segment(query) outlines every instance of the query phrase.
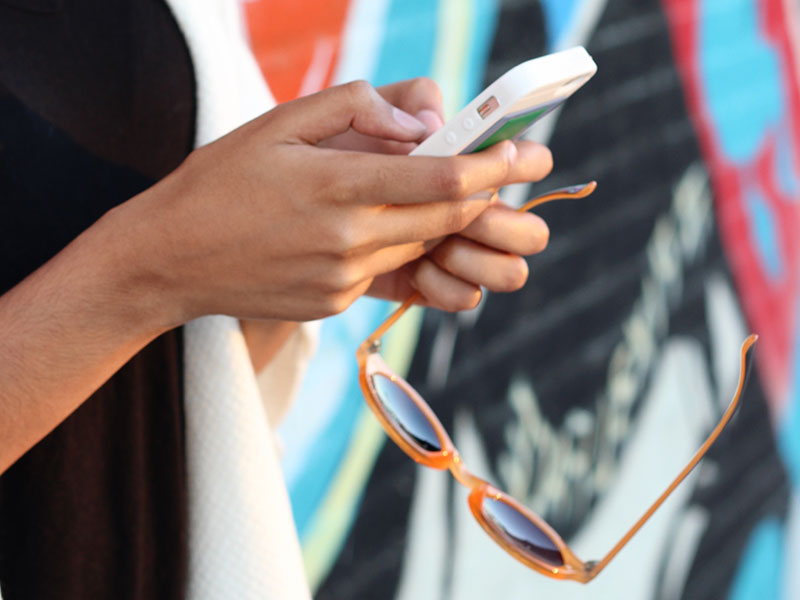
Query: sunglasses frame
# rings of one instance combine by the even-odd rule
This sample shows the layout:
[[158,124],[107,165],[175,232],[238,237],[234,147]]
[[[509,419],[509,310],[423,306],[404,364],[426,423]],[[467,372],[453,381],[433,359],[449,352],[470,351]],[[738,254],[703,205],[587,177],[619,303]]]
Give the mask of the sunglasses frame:
[[[606,555],[599,561],[581,561],[557,532],[541,517],[513,498],[472,473],[465,467],[458,451],[433,410],[408,382],[389,367],[380,355],[380,340],[386,332],[421,296],[418,292],[411,296],[380,325],[358,348],[356,356],[359,367],[359,382],[366,402],[392,441],[417,463],[440,470],[449,470],[455,479],[470,490],[468,502],[472,514],[489,536],[509,554],[530,568],[548,577],[587,583],[596,577],[628,542],[700,461],[735,413],[748,375],[749,354],[758,337],[752,333],[742,344],[740,355],[740,373],[737,387],[732,399],[717,425],[686,466],[651,506]],[[527,518],[555,544],[563,560],[563,565],[554,565],[521,549],[513,539],[491,523],[483,511],[483,502],[487,497],[503,502]],[[440,451],[429,451],[422,448],[396,426],[384,407],[371,380],[376,375],[387,377],[404,391],[432,426],[440,443]],[[592,183],[555,190],[531,200],[517,210],[522,211],[552,200],[585,197],[593,192],[597,184]]]

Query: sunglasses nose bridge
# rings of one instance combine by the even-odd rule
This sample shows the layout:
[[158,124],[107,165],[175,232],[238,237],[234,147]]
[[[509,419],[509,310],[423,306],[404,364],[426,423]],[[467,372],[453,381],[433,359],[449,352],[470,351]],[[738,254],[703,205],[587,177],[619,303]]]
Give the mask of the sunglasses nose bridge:
[[471,473],[464,465],[460,455],[457,451],[453,451],[452,458],[448,467],[455,479],[462,485],[470,489],[474,489],[487,483]]

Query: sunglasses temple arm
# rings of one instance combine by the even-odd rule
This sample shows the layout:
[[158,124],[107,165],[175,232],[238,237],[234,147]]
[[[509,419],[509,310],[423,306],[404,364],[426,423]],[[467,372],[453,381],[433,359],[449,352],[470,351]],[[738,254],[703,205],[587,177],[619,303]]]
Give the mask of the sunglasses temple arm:
[[568,199],[578,199],[587,197],[595,191],[597,184],[594,180],[590,182],[583,184],[557,189],[539,196],[533,198],[525,203],[517,209],[517,212],[525,212],[535,207],[555,200]]
[[695,467],[703,457],[732,417],[738,405],[746,380],[748,368],[748,353],[758,336],[750,335],[742,346],[739,379],[737,388],[731,401],[720,421],[703,444],[678,476],[622,538],[602,559],[593,564],[589,572],[587,582],[598,575],[639,530],[676,488],[688,475]]
[[421,298],[420,292],[415,292],[410,296],[374,331],[369,335],[359,348],[359,352],[368,352],[370,349],[385,333],[415,302]]

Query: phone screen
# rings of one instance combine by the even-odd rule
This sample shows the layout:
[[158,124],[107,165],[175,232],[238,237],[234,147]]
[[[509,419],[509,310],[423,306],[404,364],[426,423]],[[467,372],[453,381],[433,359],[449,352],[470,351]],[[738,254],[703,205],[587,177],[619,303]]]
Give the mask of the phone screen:
[[535,122],[564,102],[564,97],[547,104],[529,108],[519,112],[507,115],[500,119],[462,151],[461,154],[477,152],[506,139],[516,139],[520,136]]

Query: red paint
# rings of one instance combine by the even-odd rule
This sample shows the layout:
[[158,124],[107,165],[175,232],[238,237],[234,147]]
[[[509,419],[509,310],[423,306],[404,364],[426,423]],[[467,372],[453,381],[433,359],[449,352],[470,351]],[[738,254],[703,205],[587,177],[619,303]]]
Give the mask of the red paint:
[[[746,317],[752,329],[761,335],[757,354],[762,378],[774,416],[778,415],[786,400],[792,376],[791,363],[799,342],[795,339],[797,312],[800,302],[800,199],[787,198],[779,189],[776,162],[777,131],[770,131],[763,146],[750,164],[734,164],[723,154],[715,124],[709,112],[699,60],[699,0],[662,0],[668,18],[674,54],[684,89],[688,108],[710,176],[715,200],[715,208],[723,247],[729,261]],[[796,79],[797,57],[793,52],[788,29],[789,17],[781,0],[764,0],[759,3],[761,32],[779,58],[785,96],[783,101],[790,115],[800,116],[800,92]],[[761,261],[746,207],[745,185],[755,187],[774,213],[776,228],[776,242],[784,267],[782,278],[772,279]],[[784,124],[790,137],[795,161],[800,157],[800,118],[791,118]],[[795,172],[800,174],[800,164],[795,164]]]
[[332,59],[328,62],[322,88],[330,85],[341,42],[349,0],[253,0],[244,2],[244,7],[253,51],[273,94],[278,102],[288,101],[297,97],[320,40],[333,47]]

